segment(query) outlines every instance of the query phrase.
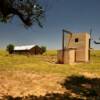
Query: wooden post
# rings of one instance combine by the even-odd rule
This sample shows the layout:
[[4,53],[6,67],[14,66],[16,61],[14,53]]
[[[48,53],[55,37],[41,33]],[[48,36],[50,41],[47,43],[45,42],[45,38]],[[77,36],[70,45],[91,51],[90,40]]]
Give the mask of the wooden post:
[[90,58],[91,55],[91,39],[89,39],[89,62],[91,59],[90,60],[91,56]]
[[62,60],[63,62],[61,63],[64,63],[64,56],[65,48],[65,44],[64,41],[65,43],[65,38],[64,33],[66,33],[71,34],[72,37],[72,34],[71,32],[64,29],[62,31]]
[[89,45],[89,62],[91,59],[91,47],[92,35],[92,27],[90,30],[90,34]]
[[62,63],[64,63],[64,30],[62,30]]

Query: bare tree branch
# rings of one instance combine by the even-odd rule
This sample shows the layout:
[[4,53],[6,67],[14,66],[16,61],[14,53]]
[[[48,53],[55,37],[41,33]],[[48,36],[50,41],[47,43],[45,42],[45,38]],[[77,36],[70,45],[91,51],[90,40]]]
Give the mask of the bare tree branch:
[[38,0],[0,0],[0,21],[3,22],[8,22],[11,17],[15,15],[19,17],[23,23],[27,26],[31,26],[32,24],[36,22],[41,28],[42,26],[42,25],[40,21],[42,17],[43,18],[44,17],[44,13],[45,13],[42,6],[36,1]]

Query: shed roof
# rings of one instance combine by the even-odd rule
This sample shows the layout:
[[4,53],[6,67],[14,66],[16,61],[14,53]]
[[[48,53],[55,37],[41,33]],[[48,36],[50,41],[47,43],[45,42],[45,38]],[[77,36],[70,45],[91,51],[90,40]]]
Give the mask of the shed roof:
[[29,50],[36,46],[37,45],[26,45],[24,46],[16,46],[15,45],[14,50]]

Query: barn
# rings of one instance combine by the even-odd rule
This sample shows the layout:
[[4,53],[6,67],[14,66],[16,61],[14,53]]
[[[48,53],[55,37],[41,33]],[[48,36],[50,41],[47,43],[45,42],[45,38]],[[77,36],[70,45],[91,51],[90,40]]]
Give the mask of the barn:
[[14,48],[14,52],[12,53],[17,54],[27,54],[36,55],[41,54],[42,50],[41,49],[38,45],[26,45],[22,46],[15,46]]

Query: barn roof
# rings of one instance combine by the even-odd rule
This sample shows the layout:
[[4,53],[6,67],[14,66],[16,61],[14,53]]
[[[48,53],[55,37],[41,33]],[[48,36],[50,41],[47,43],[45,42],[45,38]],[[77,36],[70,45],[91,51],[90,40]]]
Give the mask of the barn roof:
[[36,46],[37,45],[26,45],[24,46],[16,46],[15,45],[14,50],[29,50]]

